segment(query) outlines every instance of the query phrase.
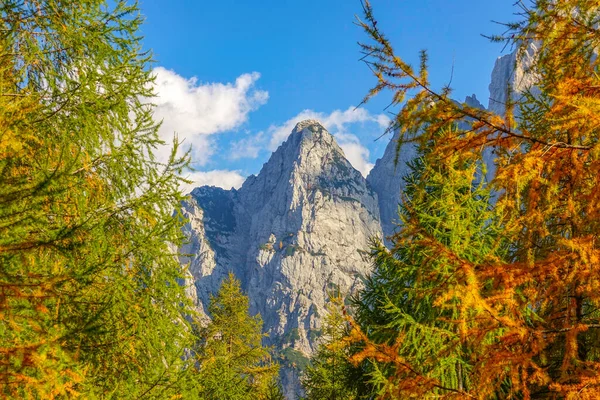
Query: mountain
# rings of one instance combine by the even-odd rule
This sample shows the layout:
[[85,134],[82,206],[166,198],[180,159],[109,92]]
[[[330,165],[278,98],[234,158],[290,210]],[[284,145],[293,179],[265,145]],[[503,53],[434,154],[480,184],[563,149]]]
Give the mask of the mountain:
[[[397,165],[394,161],[396,154],[399,135],[397,131],[387,146],[381,159],[377,161],[366,180],[377,194],[380,208],[383,234],[386,238],[394,233],[398,227],[397,209],[404,187],[404,177],[407,171],[406,161],[410,160],[416,156],[416,147],[410,143],[406,143],[400,146]],[[490,94],[487,110],[504,115],[509,85],[515,98],[528,89],[535,93],[535,76],[528,71],[533,63],[537,48],[535,43],[530,43],[520,56],[516,50],[497,59],[492,72],[489,87]],[[486,149],[483,156],[487,169],[487,180],[491,179],[494,173],[494,155],[490,149]],[[467,96],[464,102],[469,106],[483,109],[487,108],[473,95]],[[518,115],[517,109],[514,114]]]
[[250,312],[262,315],[268,344],[274,346],[284,355],[282,376],[286,391],[292,394],[297,391],[297,370],[292,366],[302,367],[315,348],[329,293],[351,294],[360,286],[360,278],[370,270],[370,263],[361,250],[369,248],[369,237],[382,236],[377,196],[360,173],[352,167],[330,133],[317,121],[309,120],[299,123],[285,142],[276,150],[257,176],[250,176],[239,190],[225,190],[213,187],[197,187],[182,207],[183,214],[189,221],[183,230],[190,242],[179,251],[190,255],[181,258],[181,263],[188,263],[200,311],[206,310],[210,295],[218,289],[220,282],[230,270],[239,278],[250,300]]
[[[497,59],[494,66],[489,87],[490,96],[487,109],[500,115],[504,115],[506,102],[508,96],[508,86],[510,86],[514,97],[518,97],[520,93],[532,88],[535,94],[535,84],[536,76],[528,71],[532,67],[537,50],[537,43],[531,42],[520,55],[516,50]],[[518,114],[518,109],[515,113]]]
[[394,163],[397,149],[397,145],[400,134],[396,131],[386,148],[382,157],[376,161],[375,165],[368,175],[367,180],[368,184],[376,192],[380,211],[381,226],[384,238],[391,236],[398,227],[398,205],[401,201],[401,196],[404,190],[405,184],[403,179],[408,172],[408,167],[405,162],[412,159],[416,156],[416,146],[412,143],[403,143],[399,150],[398,163]]
[[[189,264],[188,294],[196,299],[200,311],[204,314],[211,295],[217,291],[223,278],[231,271],[241,280],[242,287],[249,297],[251,314],[261,313],[267,342],[282,354],[282,381],[287,398],[295,398],[300,391],[298,374],[317,345],[326,304],[330,293],[352,294],[361,286],[361,277],[370,272],[371,264],[365,256],[371,237],[388,237],[397,229],[397,209],[404,187],[404,177],[407,172],[406,162],[416,155],[415,147],[411,143],[401,146],[397,164],[394,163],[398,138],[398,133],[391,138],[382,158],[378,160],[366,179],[350,164],[332,136],[317,120],[307,120],[297,124],[286,141],[275,151],[256,176],[250,176],[238,191],[206,186],[194,189],[182,206],[182,213],[188,221],[183,230],[189,241],[180,249],[182,263]],[[498,58],[492,74],[489,109],[502,113],[507,96],[507,82],[514,86],[515,94],[533,85],[533,79],[527,75],[527,66],[531,61],[536,47],[530,46],[522,62],[518,62],[515,53]],[[484,108],[474,95],[466,97],[465,102],[472,106]],[[484,156],[490,174],[493,169],[493,153],[487,152]]]

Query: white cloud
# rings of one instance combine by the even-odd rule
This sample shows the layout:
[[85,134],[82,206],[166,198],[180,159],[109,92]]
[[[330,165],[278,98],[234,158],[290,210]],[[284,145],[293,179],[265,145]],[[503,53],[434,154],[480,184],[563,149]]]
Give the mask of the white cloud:
[[[183,140],[181,144],[182,150],[187,150],[191,148],[190,159],[193,166],[204,166],[209,162],[211,157],[217,150],[216,146],[212,138],[207,135],[198,135],[183,137],[182,139],[181,135],[177,135],[178,140]],[[166,140],[167,144],[171,145],[171,141]]]
[[382,127],[388,128],[390,124],[391,121],[389,117],[384,114],[380,114],[376,116],[377,120],[377,123]]
[[271,136],[268,147],[269,151],[275,151],[280,144],[287,139],[295,126],[299,122],[308,119],[316,119],[324,123],[324,114],[309,110],[304,110],[281,125],[271,125],[268,130],[268,132]]
[[236,170],[213,170],[209,171],[194,171],[184,175],[184,177],[194,182],[187,185],[183,188],[183,193],[188,193],[197,187],[207,185],[220,187],[224,189],[239,188],[245,180],[245,177],[241,175],[240,171]]
[[[158,66],[152,71],[156,77],[155,84],[156,97],[149,100],[156,105],[154,115],[156,121],[163,121],[159,133],[160,137],[170,144],[175,133],[183,143],[183,150],[192,146],[192,157],[195,165],[205,165],[215,151],[214,143],[208,136],[237,128],[247,121],[249,113],[257,109],[268,101],[268,92],[256,89],[255,84],[260,77],[259,73],[255,72],[241,75],[232,83],[201,83],[194,77],[187,79],[170,70]],[[157,151],[158,159],[165,160],[169,150],[169,146],[165,146]]]
[[233,160],[237,160],[243,158],[257,158],[260,151],[264,146],[264,134],[262,131],[257,134],[240,140],[231,142],[229,159]]
[[357,136],[349,133],[336,133],[334,136],[347,158],[355,169],[361,172],[361,173],[365,178],[374,166],[374,164],[369,162],[370,151],[361,144]]
[[390,121],[388,117],[383,114],[372,115],[366,109],[362,108],[349,107],[347,110],[336,110],[328,114],[311,110],[304,110],[297,115],[280,125],[273,125],[267,130],[271,137],[268,146],[269,150],[274,151],[289,135],[297,123],[303,120],[310,119],[315,119],[320,121],[329,132],[333,134],[351,164],[365,176],[369,173],[373,166],[369,161],[370,154],[368,149],[360,143],[359,137],[349,132],[351,125],[359,123],[375,123],[380,128],[386,128]]

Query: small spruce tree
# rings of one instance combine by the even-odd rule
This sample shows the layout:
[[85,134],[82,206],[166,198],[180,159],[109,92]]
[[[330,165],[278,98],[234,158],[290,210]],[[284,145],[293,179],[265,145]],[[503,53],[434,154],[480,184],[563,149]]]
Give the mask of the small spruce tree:
[[349,352],[348,344],[343,340],[347,332],[348,326],[347,321],[343,313],[343,299],[339,296],[331,297],[328,307],[328,313],[323,324],[321,340],[316,353],[310,358],[310,364],[306,369],[302,378],[302,386],[305,391],[307,400],[349,400],[358,398],[355,384],[350,380],[356,375],[355,368],[348,360]]
[[272,361],[269,349],[262,345],[262,321],[259,315],[253,316],[249,315],[248,298],[242,293],[239,281],[231,274],[223,281],[217,295],[211,298],[208,310],[212,321],[200,331],[201,342],[198,352],[199,371],[197,380],[200,387],[200,399],[230,400],[255,398],[259,399],[276,394],[272,386],[278,372],[278,365]]

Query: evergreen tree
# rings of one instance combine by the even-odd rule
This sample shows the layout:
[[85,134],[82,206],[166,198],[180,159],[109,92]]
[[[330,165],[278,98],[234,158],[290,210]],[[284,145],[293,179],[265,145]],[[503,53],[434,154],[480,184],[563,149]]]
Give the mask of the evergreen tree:
[[[518,61],[527,53],[531,57],[527,72],[535,79],[534,86],[508,97],[505,112],[501,115],[452,101],[450,87],[433,88],[429,81],[426,53],[422,52],[420,69],[416,70],[395,53],[393,46],[377,25],[371,6],[365,1],[365,21],[360,23],[372,41],[362,46],[378,84],[367,94],[367,99],[388,88],[393,91],[394,104],[401,106],[392,125],[401,131],[399,145],[407,139],[423,143],[434,137],[441,126],[468,118],[471,128],[448,135],[431,149],[439,161],[455,156],[464,157],[484,149],[495,154],[495,175],[491,183],[498,196],[495,211],[503,227],[504,240],[510,244],[507,256],[498,262],[473,263],[449,245],[432,242],[430,255],[453,259],[470,271],[468,278],[472,289],[460,296],[468,307],[477,312],[477,323],[467,332],[481,342],[471,358],[472,378],[468,395],[487,399],[506,389],[505,398],[596,398],[600,387],[600,248],[597,238],[600,233],[600,141],[597,118],[600,113],[599,32],[600,7],[597,2],[573,0],[537,0],[529,3],[518,2],[520,21],[507,24],[507,35],[491,38],[518,47]],[[353,333],[370,347],[373,342],[358,329]],[[370,358],[384,356],[373,346]],[[390,354],[386,354],[391,362],[403,360]],[[532,43],[536,52],[527,52]]]
[[355,368],[348,360],[349,348],[343,340],[347,332],[348,324],[343,312],[343,299],[338,296],[331,298],[328,307],[328,314],[324,320],[322,331],[321,342],[316,352],[310,359],[311,364],[306,368],[302,381],[302,385],[306,393],[306,400],[348,400],[358,398],[356,386],[351,379],[356,375]]
[[142,51],[138,30],[142,19],[135,6],[123,1],[9,0],[0,2],[0,266],[0,398],[49,398],[81,396],[85,398],[163,398],[184,393],[188,366],[182,355],[193,342],[189,325],[182,316],[194,314],[179,282],[183,271],[167,245],[180,243],[180,218],[172,214],[182,199],[179,174],[186,165],[186,158],[176,158],[176,147],[167,163],[158,163],[151,154],[160,142],[150,106],[142,101],[153,96],[149,54]]
[[280,382],[276,379],[272,379],[266,388],[264,393],[261,398],[264,400],[285,400],[286,398],[283,392]]
[[[465,260],[474,265],[496,259],[500,251],[498,230],[489,202],[489,191],[479,177],[483,176],[481,160],[475,155],[462,159],[457,155],[442,159],[431,153],[431,149],[453,130],[442,130],[439,139],[431,140],[420,147],[414,160],[408,163],[410,172],[406,179],[405,200],[398,210],[404,227],[392,237],[393,250],[389,250],[379,241],[375,239],[371,254],[375,267],[355,303],[357,312],[356,319],[361,329],[386,357],[381,358],[381,362],[374,362],[369,370],[370,379],[380,395],[394,398],[413,395],[436,397],[452,394],[465,395],[471,385],[471,358],[479,340],[469,335],[478,314],[477,310],[469,308],[471,302],[465,297],[475,289],[471,280],[472,272],[456,259]],[[367,346],[352,357],[357,361],[372,356],[372,348]]]
[[198,352],[200,366],[198,376],[200,387],[200,398],[205,399],[226,400],[262,398],[275,394],[273,390],[273,382],[278,372],[278,365],[271,360],[269,349],[262,346],[262,321],[260,316],[250,316],[248,312],[248,298],[242,293],[239,281],[231,274],[224,280],[217,295],[211,298],[208,311],[212,320],[207,326],[201,329],[202,342]]

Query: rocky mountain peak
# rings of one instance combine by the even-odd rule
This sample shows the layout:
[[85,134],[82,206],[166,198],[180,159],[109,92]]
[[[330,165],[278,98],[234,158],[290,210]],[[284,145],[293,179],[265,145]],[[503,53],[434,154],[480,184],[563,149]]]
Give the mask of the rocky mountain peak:
[[466,96],[465,100],[465,104],[466,104],[471,107],[476,107],[481,109],[485,109],[485,108],[482,104],[477,98],[475,94],[470,95],[472,96]]
[[489,98],[488,110],[504,116],[508,93],[508,87],[511,86],[512,95],[517,99],[524,91],[531,90],[535,93],[535,85],[537,78],[531,71],[536,59],[539,45],[534,42],[530,42],[520,53],[518,49],[510,53],[497,58],[491,76],[491,80],[489,86],[490,97]]
[[262,315],[267,343],[278,349],[282,355],[282,379],[286,391],[290,396],[298,390],[298,368],[304,365],[318,342],[329,293],[333,291],[350,294],[361,286],[361,278],[370,271],[371,265],[364,255],[372,236],[382,237],[377,197],[360,172],[354,169],[333,137],[318,121],[308,120],[298,123],[284,143],[275,151],[256,176],[249,177],[238,191],[204,187],[195,189],[182,209],[189,222],[184,230],[190,242],[180,250],[191,255],[180,260],[190,264],[190,277],[200,310],[205,310],[211,294],[230,270],[239,278],[250,300],[250,312]]
[[321,123],[317,120],[313,119],[306,119],[308,120],[304,120],[297,123],[292,132],[292,135],[297,133],[301,133],[306,130],[305,134],[306,133],[309,134],[316,131],[320,129],[325,129]]
[[[259,174],[248,178],[239,191],[241,201],[251,210],[262,208],[273,199],[277,202],[275,214],[286,213],[289,208],[295,210],[298,204],[314,194],[316,188],[329,195],[336,193],[343,197],[348,197],[350,192],[367,190],[366,184],[360,172],[354,169],[333,137],[320,122],[313,120],[306,120],[298,123],[289,136],[272,155],[268,161],[264,164]],[[280,202],[286,198],[286,202]]]
[[334,138],[318,120],[309,119],[297,123],[292,132],[285,142],[279,148],[276,153],[281,149],[286,156],[287,162],[301,162],[307,159],[302,157],[306,153],[303,149],[309,149],[315,152],[321,153],[325,152],[341,154],[344,159],[343,152],[336,142]]
[[[181,208],[188,222],[183,231],[190,241],[180,249],[182,263],[189,263],[190,296],[195,296],[201,311],[205,310],[211,294],[217,291],[223,278],[231,271],[241,280],[242,287],[249,297],[251,314],[259,313],[263,318],[267,344],[273,346],[280,354],[282,382],[288,398],[293,399],[298,391],[298,370],[307,364],[308,358],[318,345],[329,293],[334,292],[349,294],[361,287],[361,278],[370,272],[372,265],[365,253],[369,248],[370,238],[392,235],[398,228],[398,208],[405,185],[404,178],[409,171],[405,163],[416,156],[415,144],[405,142],[399,149],[398,164],[394,163],[399,136],[398,132],[392,137],[382,158],[378,160],[366,180],[349,162],[333,137],[318,120],[306,120],[298,123],[287,138],[271,156],[256,176],[250,176],[239,190],[224,190],[212,187],[196,188]],[[501,111],[506,98],[507,81],[517,93],[531,87],[535,82],[526,72],[533,59],[535,48],[531,47],[520,62],[514,54],[498,58],[490,86],[490,111]],[[485,108],[473,94],[465,99],[465,103],[474,107]],[[492,172],[493,154],[485,153],[484,158]]]

